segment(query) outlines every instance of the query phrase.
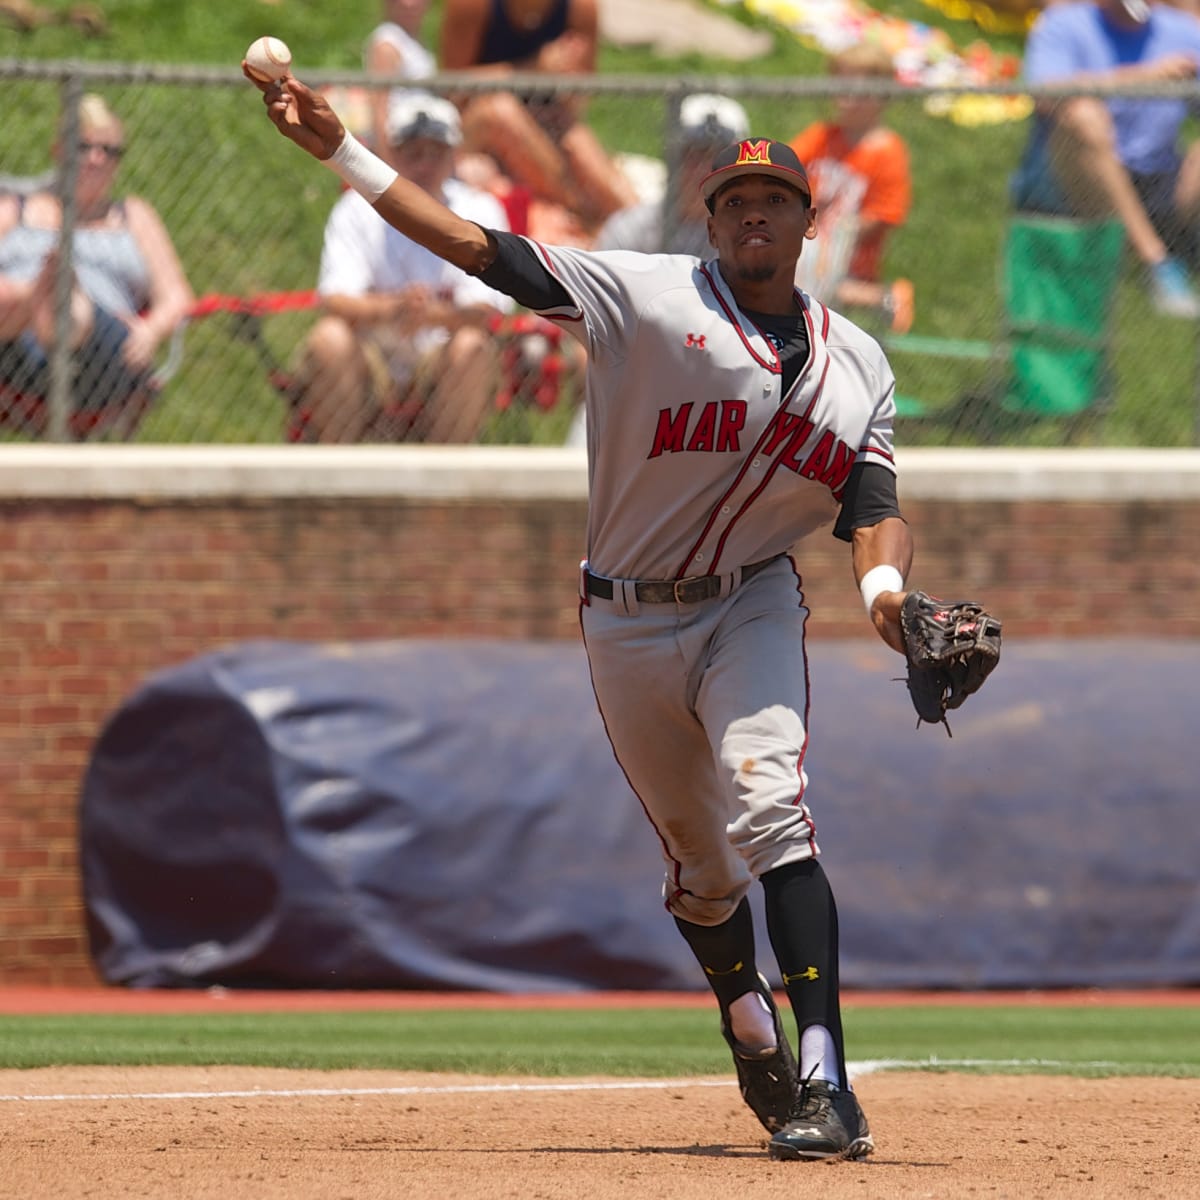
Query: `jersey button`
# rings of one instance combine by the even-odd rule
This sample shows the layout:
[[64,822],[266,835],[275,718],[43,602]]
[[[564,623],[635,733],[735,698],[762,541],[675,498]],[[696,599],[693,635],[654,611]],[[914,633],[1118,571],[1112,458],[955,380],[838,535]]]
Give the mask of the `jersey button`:
[[721,509],[722,515],[727,515],[730,511],[730,506],[724,505]]
[[757,458],[752,461],[751,465],[752,469],[760,469],[761,465],[761,460]]
[[695,557],[695,561],[698,563],[703,563],[705,556],[703,553],[698,553]]

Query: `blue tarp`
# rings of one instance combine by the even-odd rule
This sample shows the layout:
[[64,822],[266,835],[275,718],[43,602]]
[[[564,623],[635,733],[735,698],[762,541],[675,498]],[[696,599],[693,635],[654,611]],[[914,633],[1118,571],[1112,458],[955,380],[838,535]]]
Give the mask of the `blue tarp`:
[[[700,988],[693,959],[661,907],[659,844],[612,756],[592,696],[583,650],[575,643],[456,640],[323,644],[259,642],[234,646],[154,675],[119,708],[100,735],[83,785],[80,828],[85,900],[93,958],[107,981],[137,986],[375,987],[528,991]],[[842,917],[842,977],[845,986],[966,988],[1200,983],[1200,823],[1195,816],[1200,740],[1195,710],[1200,645],[1098,641],[1010,644],[984,690],[951,718],[954,734],[916,724],[899,676],[903,663],[879,643],[839,642],[813,646],[809,797]],[[774,979],[761,914],[756,912],[764,969]]]

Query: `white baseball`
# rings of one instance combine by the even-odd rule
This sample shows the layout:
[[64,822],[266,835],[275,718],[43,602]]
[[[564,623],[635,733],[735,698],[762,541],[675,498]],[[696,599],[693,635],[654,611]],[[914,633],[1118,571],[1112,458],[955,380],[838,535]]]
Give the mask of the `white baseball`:
[[292,61],[290,49],[281,39],[265,36],[256,40],[248,49],[244,57],[248,68],[255,76],[265,82],[272,82],[283,78],[287,73]]

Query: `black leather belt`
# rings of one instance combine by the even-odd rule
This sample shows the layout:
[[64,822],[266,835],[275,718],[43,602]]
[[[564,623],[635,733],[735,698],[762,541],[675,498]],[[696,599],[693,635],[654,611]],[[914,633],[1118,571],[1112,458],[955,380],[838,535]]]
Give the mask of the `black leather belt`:
[[[635,594],[638,601],[645,603],[696,603],[717,597],[721,592],[723,575],[705,575],[673,580],[643,580],[635,582]],[[611,601],[614,595],[614,580],[585,572],[585,585],[587,594]],[[743,567],[740,581],[744,582],[780,557],[778,555]]]

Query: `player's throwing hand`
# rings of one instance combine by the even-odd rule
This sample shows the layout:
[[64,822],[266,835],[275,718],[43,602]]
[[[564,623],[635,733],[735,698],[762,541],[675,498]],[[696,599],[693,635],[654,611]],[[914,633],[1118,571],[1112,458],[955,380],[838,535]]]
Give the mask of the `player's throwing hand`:
[[242,66],[243,73],[261,92],[271,120],[280,133],[321,161],[330,158],[342,143],[345,133],[343,124],[324,98],[307,87],[290,73],[280,81],[265,82],[254,75],[244,60]]

